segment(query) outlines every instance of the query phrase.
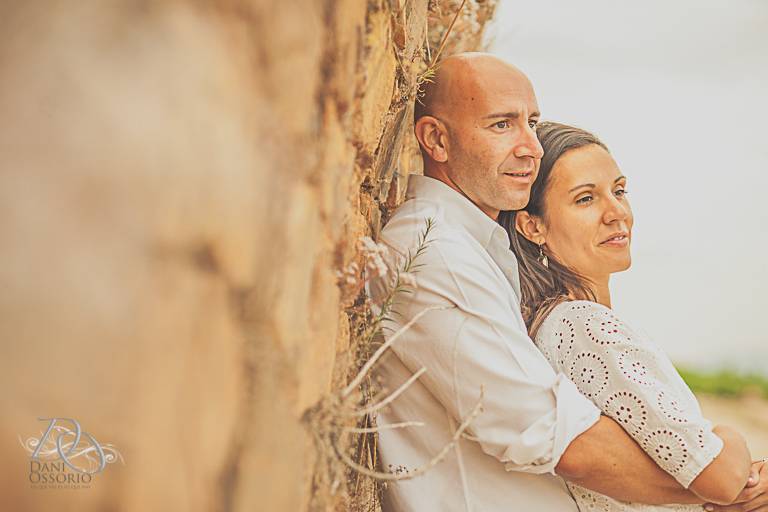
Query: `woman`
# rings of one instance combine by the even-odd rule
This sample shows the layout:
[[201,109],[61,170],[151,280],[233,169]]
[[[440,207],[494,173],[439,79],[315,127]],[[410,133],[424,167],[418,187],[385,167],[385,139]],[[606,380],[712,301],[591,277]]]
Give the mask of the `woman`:
[[[604,144],[591,134],[580,129],[556,123],[540,123],[537,132],[545,153],[528,205],[523,211],[501,213],[499,221],[510,234],[511,246],[519,262],[523,312],[531,337],[556,371],[566,374],[605,414],[616,420],[663,469],[705,501],[730,502],[746,484],[750,468],[750,455],[742,438],[730,428],[713,426],[702,416],[698,403],[663,352],[615,316],[611,309],[609,278],[612,273],[626,270],[630,265],[630,247],[633,217],[626,195],[626,181]],[[623,503],[570,483],[568,484],[581,510],[703,510],[701,505],[657,506]]]

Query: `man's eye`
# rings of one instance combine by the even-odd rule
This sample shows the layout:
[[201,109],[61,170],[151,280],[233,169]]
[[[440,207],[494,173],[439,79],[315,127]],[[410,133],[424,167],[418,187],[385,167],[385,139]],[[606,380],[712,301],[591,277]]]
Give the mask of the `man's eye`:
[[530,128],[535,130],[538,123],[538,121],[532,120],[528,123]]
[[578,204],[586,204],[590,203],[593,199],[594,198],[590,195],[585,195],[587,196],[583,196],[575,201]]
[[510,127],[509,121],[505,120],[504,121],[500,121],[494,124],[494,127],[501,129],[506,129]]

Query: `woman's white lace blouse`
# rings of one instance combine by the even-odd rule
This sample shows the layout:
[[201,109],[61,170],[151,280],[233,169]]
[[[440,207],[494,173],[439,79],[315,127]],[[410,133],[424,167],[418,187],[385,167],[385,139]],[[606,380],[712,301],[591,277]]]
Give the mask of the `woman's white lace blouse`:
[[[712,424],[702,416],[698,402],[665,354],[649,340],[632,330],[607,307],[588,301],[571,301],[557,305],[543,323],[534,341],[556,371],[564,373],[603,413],[618,422],[656,463],[686,488],[723,448],[722,440],[712,433]],[[657,506],[623,503],[570,483],[569,487],[582,511],[611,511],[702,510],[700,505],[679,505]]]

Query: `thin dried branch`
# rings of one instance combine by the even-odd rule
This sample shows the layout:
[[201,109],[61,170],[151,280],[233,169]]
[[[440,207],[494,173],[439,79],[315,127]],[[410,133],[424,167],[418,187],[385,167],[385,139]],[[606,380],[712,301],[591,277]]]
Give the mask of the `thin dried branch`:
[[371,414],[379,410],[389,404],[407,389],[411,385],[424,373],[426,372],[426,368],[422,367],[396,390],[384,399],[377,403],[363,409],[354,412],[352,415],[357,416],[363,416],[367,414]]
[[408,33],[407,26],[407,18],[406,13],[409,1],[410,0],[406,0],[403,5],[400,11],[402,25],[404,33],[406,34]]
[[[415,271],[416,262],[428,247],[431,242],[429,236],[434,226],[433,218],[426,218],[425,223],[425,228],[419,235],[415,252],[408,251],[402,267],[396,271],[394,285],[382,302],[379,312],[374,316],[365,332],[361,337],[361,343],[363,347],[369,347],[375,336],[381,332],[383,322],[387,320],[393,312],[392,308],[398,295],[412,290],[412,286],[407,283],[405,277]],[[349,385],[345,387],[340,396],[345,398],[360,385],[364,377],[376,361],[398,336],[393,335],[387,343],[377,351],[363,367]],[[409,322],[408,328],[414,324]],[[424,315],[423,312],[416,316]]]
[[424,426],[424,423],[419,421],[408,421],[404,422],[396,423],[391,424],[379,425],[375,427],[359,428],[346,427],[344,430],[345,432],[354,433],[372,433],[377,432],[383,430],[387,430],[401,428],[405,428],[415,426]]
[[419,467],[404,473],[395,474],[375,471],[358,464],[342,451],[334,445],[337,454],[343,462],[356,471],[375,479],[393,481],[410,479],[423,474],[440,462],[454,446],[458,440],[476,417],[482,412],[483,408],[482,402],[484,393],[484,388],[481,384],[480,389],[480,398],[468,416],[454,433],[451,440],[429,461],[425,464]]
[[447,29],[435,54],[434,58],[430,61],[429,68],[432,68],[437,62],[447,42],[447,40],[467,0],[462,0],[462,2],[457,10],[455,15]]
[[[429,307],[418,313],[406,323],[396,330],[384,324],[393,320],[397,313],[393,308],[397,305],[396,298],[401,294],[413,293],[419,284],[414,275],[420,266],[417,262],[431,242],[430,232],[434,226],[433,219],[425,219],[425,228],[418,238],[416,247],[407,253],[402,264],[391,275],[381,267],[382,246],[369,239],[363,240],[359,247],[365,257],[365,271],[359,267],[350,270],[341,276],[346,279],[355,276],[365,280],[367,276],[389,277],[391,286],[378,311],[374,311],[368,298],[358,297],[348,310],[352,343],[356,347],[358,356],[367,358],[359,363],[360,368],[348,384],[339,392],[327,395],[304,413],[305,420],[309,425],[321,453],[324,470],[317,471],[315,479],[329,486],[332,496],[346,480],[353,489],[359,489],[363,478],[377,467],[376,446],[376,432],[389,429],[423,426],[423,423],[412,421],[376,426],[373,414],[396,399],[426,371],[423,367],[391,394],[384,390],[376,392],[371,376],[371,371],[386,351],[410,328],[430,311],[456,307],[451,305]],[[364,469],[351,478],[344,474],[355,467]],[[351,443],[355,445],[355,453],[348,452]],[[365,355],[377,347],[370,357]]]
[[368,372],[383,354],[393,343],[416,323],[422,317],[430,311],[451,309],[456,306],[433,306],[425,309],[420,312],[394,334],[387,339],[385,343],[380,347],[377,350],[365,364],[346,388],[341,392],[341,396],[345,398],[358,387]]

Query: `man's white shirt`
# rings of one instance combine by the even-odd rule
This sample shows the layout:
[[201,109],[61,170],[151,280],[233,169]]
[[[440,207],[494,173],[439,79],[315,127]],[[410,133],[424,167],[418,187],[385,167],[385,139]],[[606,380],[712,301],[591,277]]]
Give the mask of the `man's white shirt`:
[[414,274],[417,283],[413,293],[398,293],[393,319],[385,325],[389,335],[426,308],[444,305],[446,309],[429,311],[395,342],[376,370],[386,388],[393,391],[423,367],[427,371],[377,416],[378,426],[404,422],[421,422],[425,425],[379,430],[379,450],[385,470],[401,474],[424,466],[450,442],[455,431],[477,404],[483,387],[482,411],[474,418],[465,434],[444,458],[420,476],[387,484],[385,511],[574,511],[578,510],[563,480],[553,472],[570,441],[596,423],[601,413],[563,374],[556,374],[528,336],[519,307],[520,289],[517,264],[505,230],[459,193],[436,179],[412,174],[405,202],[397,209],[378,239],[388,247],[388,275],[368,283],[374,303],[384,299],[396,270],[402,267],[409,249],[413,254],[428,217],[434,221],[427,247],[416,263],[421,265]]

